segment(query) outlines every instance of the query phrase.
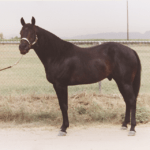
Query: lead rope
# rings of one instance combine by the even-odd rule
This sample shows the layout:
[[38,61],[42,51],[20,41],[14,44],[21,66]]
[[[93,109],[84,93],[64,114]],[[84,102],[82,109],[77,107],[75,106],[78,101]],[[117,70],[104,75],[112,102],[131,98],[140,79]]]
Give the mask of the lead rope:
[[[1,71],[11,68],[19,63],[23,56],[23,54],[20,59],[15,63],[12,65],[5,68],[0,69],[0,71]],[[35,41],[31,44],[30,43],[28,39],[27,38],[23,38],[20,40],[26,40],[29,44],[29,45],[33,45],[37,42],[38,38],[36,34],[36,38]]]
[[12,65],[5,68],[0,69],[0,71],[1,71],[11,68],[19,63],[23,56],[23,54],[20,59],[15,63]]

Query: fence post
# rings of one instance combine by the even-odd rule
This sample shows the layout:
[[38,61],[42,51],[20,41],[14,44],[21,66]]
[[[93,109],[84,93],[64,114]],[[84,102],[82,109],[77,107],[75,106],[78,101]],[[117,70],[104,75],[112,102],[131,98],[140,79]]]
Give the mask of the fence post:
[[99,92],[101,95],[101,81],[98,82],[99,86]]

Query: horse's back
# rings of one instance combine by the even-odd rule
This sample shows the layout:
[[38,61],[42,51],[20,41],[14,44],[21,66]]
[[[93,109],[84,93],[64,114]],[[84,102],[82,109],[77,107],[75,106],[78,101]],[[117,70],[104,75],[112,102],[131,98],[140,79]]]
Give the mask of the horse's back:
[[86,48],[75,48],[76,50],[74,51],[77,51],[75,55],[76,55],[81,62],[86,63],[90,63],[90,61],[95,61],[99,60],[99,61],[107,63],[107,64],[110,63],[114,65],[119,64],[126,65],[128,68],[129,63],[130,65],[138,63],[137,55],[135,51],[129,47],[126,46],[119,43],[112,42],[108,42],[97,46]]

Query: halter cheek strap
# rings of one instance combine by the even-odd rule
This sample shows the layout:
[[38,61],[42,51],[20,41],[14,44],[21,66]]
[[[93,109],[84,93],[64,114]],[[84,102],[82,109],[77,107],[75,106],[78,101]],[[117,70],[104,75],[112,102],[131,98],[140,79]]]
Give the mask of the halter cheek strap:
[[36,34],[36,38],[35,41],[30,45],[33,45],[37,42],[38,38]]
[[31,47],[33,45],[37,42],[38,38],[36,34],[36,38],[34,42],[33,43],[29,43],[31,42],[26,38],[21,38],[21,40],[24,40],[28,42]]

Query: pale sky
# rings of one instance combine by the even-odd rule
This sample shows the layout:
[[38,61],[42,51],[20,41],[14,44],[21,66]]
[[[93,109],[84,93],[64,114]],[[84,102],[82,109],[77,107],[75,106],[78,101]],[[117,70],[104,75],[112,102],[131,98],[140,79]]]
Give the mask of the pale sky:
[[[0,33],[3,33],[5,39],[14,36],[20,36],[19,33],[21,29],[20,18],[23,17],[26,23],[30,23],[33,15],[36,20],[36,25],[37,25],[51,32],[60,37],[71,37],[79,35],[96,34],[106,32],[126,32],[127,28],[127,0],[103,0],[91,1],[81,0],[83,1],[77,0],[70,0],[66,1],[62,0],[58,1],[0,1]],[[143,33],[150,30],[150,0],[128,0],[129,14],[129,32],[138,32]]]

